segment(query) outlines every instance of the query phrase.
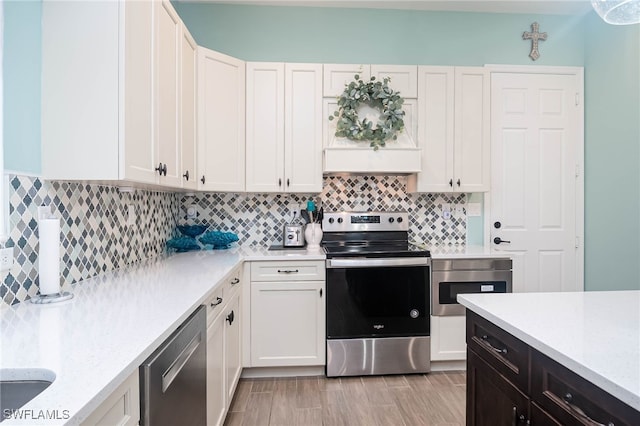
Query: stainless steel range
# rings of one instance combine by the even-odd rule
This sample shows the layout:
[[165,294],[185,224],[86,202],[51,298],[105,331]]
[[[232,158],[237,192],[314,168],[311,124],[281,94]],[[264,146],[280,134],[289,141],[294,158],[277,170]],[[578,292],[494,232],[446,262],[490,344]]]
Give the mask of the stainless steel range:
[[330,377],[342,376],[419,373],[430,372],[430,252],[408,244],[408,214],[404,212],[338,212],[325,214],[323,221],[323,246],[326,252],[327,360],[326,374]]

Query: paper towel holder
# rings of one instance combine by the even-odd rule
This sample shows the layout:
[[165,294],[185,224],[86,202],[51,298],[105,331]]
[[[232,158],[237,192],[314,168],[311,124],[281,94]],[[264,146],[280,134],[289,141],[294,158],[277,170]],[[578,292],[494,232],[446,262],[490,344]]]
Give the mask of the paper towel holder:
[[65,291],[66,292],[61,292],[56,294],[44,295],[38,294],[30,299],[31,302],[35,304],[49,304],[61,302],[72,299],[75,295],[73,293]]

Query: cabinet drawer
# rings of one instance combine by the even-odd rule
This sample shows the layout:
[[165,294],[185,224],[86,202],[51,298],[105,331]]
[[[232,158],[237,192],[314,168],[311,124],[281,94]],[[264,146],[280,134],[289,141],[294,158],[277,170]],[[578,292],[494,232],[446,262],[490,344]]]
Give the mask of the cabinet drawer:
[[214,319],[221,311],[226,302],[225,297],[225,285],[218,285],[211,296],[205,301],[206,309],[207,324],[210,325]]
[[467,335],[466,339],[468,347],[472,349],[490,365],[524,392],[528,394],[529,386],[529,373],[530,357],[528,345],[471,311],[467,310]]
[[593,425],[597,424],[610,425],[640,425],[640,413],[603,390],[537,351],[533,350],[532,356],[531,397],[539,405],[562,424],[581,425]]
[[240,265],[224,278],[223,283],[224,291],[225,295],[229,298],[241,287],[242,279],[242,265]]
[[286,281],[325,281],[325,265],[324,261],[295,261],[283,262],[267,261],[263,262],[259,261],[251,263],[251,281],[275,281],[279,282]]

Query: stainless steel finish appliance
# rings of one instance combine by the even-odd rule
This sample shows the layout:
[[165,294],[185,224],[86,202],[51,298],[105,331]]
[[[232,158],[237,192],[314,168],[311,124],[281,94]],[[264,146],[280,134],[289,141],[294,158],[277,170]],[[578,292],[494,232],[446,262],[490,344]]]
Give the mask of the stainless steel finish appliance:
[[456,299],[458,294],[479,293],[507,293],[512,292],[512,260],[508,258],[479,258],[475,259],[433,259],[432,264],[432,315],[437,316],[464,315],[465,309]]
[[188,425],[206,425],[206,308],[202,305],[140,366],[141,426],[172,426],[181,424]]
[[283,231],[283,247],[302,247],[305,245],[304,228],[304,224],[285,224]]
[[408,216],[406,212],[339,212],[325,214],[323,221],[323,246],[327,256],[326,266],[327,360],[326,373],[328,377],[365,375],[421,373],[430,371],[430,253],[408,244]]

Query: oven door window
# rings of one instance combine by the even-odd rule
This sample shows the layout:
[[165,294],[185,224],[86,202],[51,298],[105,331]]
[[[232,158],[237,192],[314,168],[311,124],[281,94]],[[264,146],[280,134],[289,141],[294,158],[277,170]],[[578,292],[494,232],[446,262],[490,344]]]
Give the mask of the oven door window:
[[453,304],[457,304],[457,295],[461,294],[480,293],[505,293],[507,290],[507,285],[506,281],[478,281],[474,282],[469,281],[465,282],[440,282],[439,285],[438,301],[440,305]]
[[380,337],[430,335],[429,266],[411,267],[340,268],[327,269],[327,338],[341,338]]

